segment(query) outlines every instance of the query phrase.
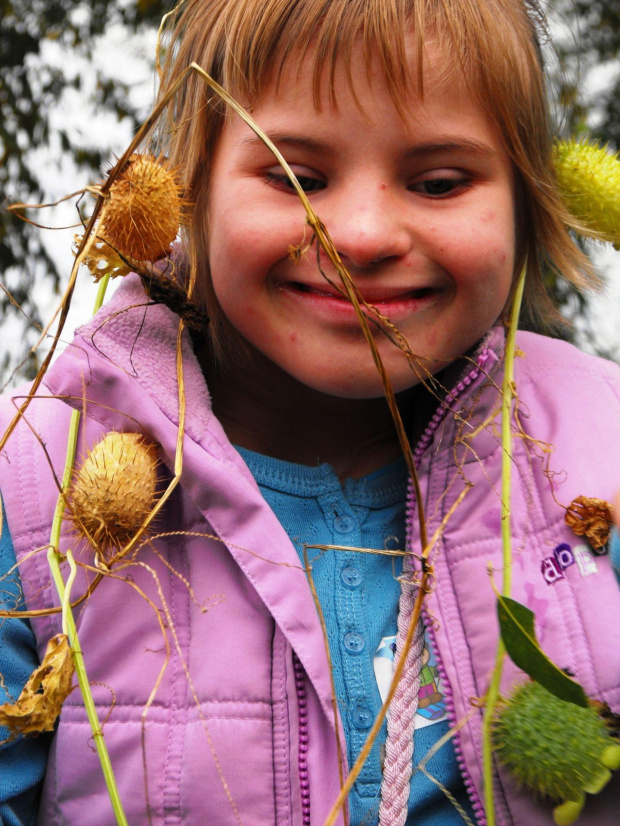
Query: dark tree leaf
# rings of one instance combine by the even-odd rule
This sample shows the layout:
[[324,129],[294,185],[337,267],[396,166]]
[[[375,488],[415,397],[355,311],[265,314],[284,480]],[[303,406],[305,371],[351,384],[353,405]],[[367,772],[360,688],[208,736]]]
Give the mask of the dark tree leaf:
[[560,699],[584,707],[588,707],[588,700],[581,686],[570,678],[547,657],[539,646],[535,633],[533,612],[516,601],[507,597],[499,596],[498,601],[498,615],[502,640],[512,661],[531,678]]

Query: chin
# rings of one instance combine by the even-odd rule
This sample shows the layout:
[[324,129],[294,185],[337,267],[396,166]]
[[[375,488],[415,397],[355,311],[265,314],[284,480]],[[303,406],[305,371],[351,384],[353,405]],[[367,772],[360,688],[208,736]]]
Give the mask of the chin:
[[[385,392],[378,372],[373,367],[373,371],[362,375],[356,374],[352,371],[340,371],[339,375],[329,376],[323,374],[313,375],[295,376],[293,377],[315,391],[330,396],[352,400],[368,400],[385,396]],[[393,391],[396,394],[407,390],[420,383],[421,379],[410,370],[405,371],[401,369],[398,375],[389,375]]]

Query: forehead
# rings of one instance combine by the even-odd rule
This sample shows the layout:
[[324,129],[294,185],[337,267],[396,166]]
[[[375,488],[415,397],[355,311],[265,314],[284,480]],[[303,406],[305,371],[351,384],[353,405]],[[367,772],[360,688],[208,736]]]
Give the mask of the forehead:
[[[332,75],[325,73],[321,76],[321,94],[317,104],[312,95],[314,70],[311,53],[307,55],[295,71],[286,72],[278,83],[272,82],[252,107],[252,116],[289,162],[319,164],[324,171],[352,169],[364,164],[378,164],[384,169],[413,170],[429,164],[450,166],[471,163],[475,157],[486,166],[493,158],[510,167],[500,133],[482,105],[469,91],[463,79],[456,73],[447,74],[441,56],[429,52],[423,84],[417,83],[414,74],[408,88],[397,103],[387,86],[383,70],[377,61],[368,68],[362,54],[354,54],[351,64],[338,63]],[[271,151],[241,118],[231,117],[227,121],[216,152],[241,152],[236,157],[241,165],[273,161]]]
[[351,44],[332,60],[327,60],[320,43],[313,41],[304,49],[299,48],[288,51],[275,61],[275,68],[266,77],[253,103],[258,103],[264,95],[284,98],[293,87],[309,91],[318,112],[327,106],[337,110],[339,105],[338,97],[346,88],[363,112],[376,92],[388,92],[397,110],[406,113],[413,99],[424,98],[427,92],[436,93],[445,85],[455,80],[465,83],[465,75],[452,51],[433,37],[419,39],[411,27],[402,34],[388,61],[385,52],[385,43],[378,39],[374,41],[358,35]]
[[[355,114],[374,120],[395,114],[406,128],[420,118],[419,112],[434,106],[437,100],[449,98],[452,105],[457,101],[466,102],[469,113],[474,108],[484,109],[477,90],[466,78],[458,62],[438,43],[432,40],[419,47],[413,33],[406,33],[404,39],[403,63],[397,77],[386,67],[378,46],[368,48],[359,39],[350,51],[347,59],[343,56],[332,65],[327,65],[318,59],[317,47],[311,46],[303,52],[297,50],[290,53],[278,72],[272,75],[251,104],[252,111],[275,111],[279,107],[292,113],[311,104],[317,116],[350,117],[354,108]],[[462,110],[462,106],[458,106],[455,114]]]

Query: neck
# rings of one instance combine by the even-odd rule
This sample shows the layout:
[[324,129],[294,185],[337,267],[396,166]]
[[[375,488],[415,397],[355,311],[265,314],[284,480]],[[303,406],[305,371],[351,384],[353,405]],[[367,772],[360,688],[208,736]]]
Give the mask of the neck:
[[[361,477],[378,469],[402,454],[394,423],[385,399],[345,399],[322,394],[300,383],[255,350],[242,364],[222,368],[216,367],[204,351],[198,354],[210,388],[214,411],[232,443],[271,457],[310,466],[328,462],[341,479]],[[410,416],[416,388],[398,395],[397,401],[403,418]]]

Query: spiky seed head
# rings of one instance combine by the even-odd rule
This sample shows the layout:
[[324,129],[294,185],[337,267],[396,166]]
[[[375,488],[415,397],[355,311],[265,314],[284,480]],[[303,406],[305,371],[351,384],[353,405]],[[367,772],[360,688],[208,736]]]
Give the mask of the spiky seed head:
[[618,154],[593,142],[572,139],[557,142],[554,149],[554,164],[559,187],[568,209],[581,223],[587,232],[597,235],[617,246],[620,242],[620,160]]
[[540,796],[547,796],[561,802],[554,812],[556,823],[567,826],[575,820],[581,810],[587,793],[598,793],[612,776],[610,770],[620,767],[620,748],[593,707],[583,708],[557,698],[536,682],[529,682],[517,688],[512,696],[501,705],[493,725],[492,740],[495,753],[500,763],[506,767],[520,784]]
[[106,203],[106,208],[102,226],[97,229],[97,235],[124,257],[138,262],[155,261],[168,254],[178,232],[185,204],[180,195],[179,185],[174,174],[154,157],[148,154],[134,154],[119,172],[110,189]]
[[158,463],[155,445],[140,434],[110,432],[90,450],[79,470],[72,486],[69,498],[75,524],[79,533],[86,537],[105,558],[113,556],[112,550],[121,550],[136,534],[153,508],[157,492],[157,469]]

